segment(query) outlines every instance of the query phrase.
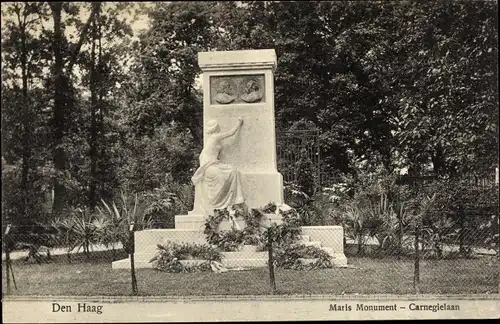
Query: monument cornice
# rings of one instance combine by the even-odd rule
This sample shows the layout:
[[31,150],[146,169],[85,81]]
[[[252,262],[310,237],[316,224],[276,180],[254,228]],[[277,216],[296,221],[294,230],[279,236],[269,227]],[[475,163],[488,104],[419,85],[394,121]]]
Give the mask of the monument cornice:
[[244,50],[220,52],[202,52],[198,53],[198,64],[202,71],[238,70],[259,69],[270,69],[275,70],[277,65],[277,59],[275,49],[262,49],[260,50]]
[[219,64],[211,64],[199,65],[203,72],[214,71],[225,71],[229,68],[232,70],[244,70],[267,69],[271,69],[274,73],[276,69],[276,64],[269,62],[256,62],[254,63],[227,63],[223,65]]

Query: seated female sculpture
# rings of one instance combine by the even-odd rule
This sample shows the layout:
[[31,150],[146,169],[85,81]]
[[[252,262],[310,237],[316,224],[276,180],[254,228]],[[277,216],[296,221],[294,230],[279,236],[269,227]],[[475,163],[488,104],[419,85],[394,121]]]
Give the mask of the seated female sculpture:
[[199,157],[200,166],[192,177],[192,181],[195,186],[199,182],[202,202],[202,208],[207,215],[212,214],[214,209],[228,209],[231,213],[233,210],[233,206],[244,202],[244,198],[241,186],[240,177],[239,173],[235,166],[224,163],[218,159],[220,152],[222,148],[221,141],[226,138],[233,136],[242,125],[243,121],[240,117],[238,123],[234,128],[227,132],[221,133],[218,123],[214,120],[210,120],[207,124],[206,132],[208,136],[206,143]]

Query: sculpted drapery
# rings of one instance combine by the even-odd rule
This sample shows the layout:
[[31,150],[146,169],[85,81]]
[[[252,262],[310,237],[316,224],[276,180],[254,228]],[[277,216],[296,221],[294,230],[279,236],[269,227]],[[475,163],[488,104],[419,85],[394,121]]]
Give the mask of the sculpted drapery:
[[200,186],[201,197],[202,201],[202,208],[206,214],[212,214],[214,209],[227,209],[232,210],[232,206],[244,203],[244,198],[239,173],[235,166],[223,162],[219,160],[219,155],[222,148],[221,141],[226,138],[233,136],[242,125],[243,121],[240,117],[237,125],[228,132],[220,132],[220,128],[216,120],[212,120],[207,123],[206,131],[208,138],[204,147],[199,157],[200,166],[193,175],[192,180],[193,184]]

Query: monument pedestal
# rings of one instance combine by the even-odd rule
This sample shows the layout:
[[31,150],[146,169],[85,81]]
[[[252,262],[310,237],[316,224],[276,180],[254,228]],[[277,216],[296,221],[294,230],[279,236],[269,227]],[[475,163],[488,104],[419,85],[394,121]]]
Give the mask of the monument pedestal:
[[[152,229],[135,232],[135,268],[152,268],[153,264],[149,262],[157,252],[157,245],[165,243],[169,241],[177,243],[200,244],[207,244],[206,238],[203,232],[204,229],[205,217],[201,215],[184,215],[180,216],[176,216],[175,225],[176,229]],[[347,265],[347,260],[344,254],[343,237],[343,228],[340,226],[304,226],[302,229],[302,236],[299,242],[301,244],[315,246],[324,250],[332,257],[331,261],[334,266],[343,267]],[[222,264],[226,267],[230,268],[235,267],[263,267],[267,266],[268,252],[258,252],[250,250],[244,250],[235,252],[223,252],[223,257]],[[261,223],[264,226],[269,226],[271,222],[281,223],[281,217],[273,214],[267,214]],[[130,263],[129,259],[123,259],[112,263],[112,269],[130,269]],[[232,227],[230,221],[224,220],[220,225],[219,230],[228,230]],[[243,220],[236,220],[243,229],[244,225]]]

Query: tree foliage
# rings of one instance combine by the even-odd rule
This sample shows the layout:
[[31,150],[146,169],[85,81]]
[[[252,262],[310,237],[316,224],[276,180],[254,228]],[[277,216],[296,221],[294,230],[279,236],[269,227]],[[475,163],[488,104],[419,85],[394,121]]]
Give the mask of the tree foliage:
[[[196,53],[201,51],[275,48],[279,64],[275,74],[276,125],[279,130],[316,129],[320,131],[321,168],[324,174],[356,176],[375,171],[393,172],[408,167],[411,173],[420,174],[429,171],[439,176],[484,175],[498,164],[497,40],[497,3],[492,1],[442,1],[429,2],[335,1],[160,2],[144,6],[121,3],[12,3],[2,6],[2,175],[8,182],[3,185],[7,206],[1,208],[12,219],[38,219],[72,206],[93,205],[101,198],[111,199],[121,186],[128,185],[130,190],[154,193],[154,189],[165,187],[165,180],[186,184],[197,165],[196,158],[202,146],[202,102]],[[132,36],[131,19],[137,12],[147,16],[148,27]]]

